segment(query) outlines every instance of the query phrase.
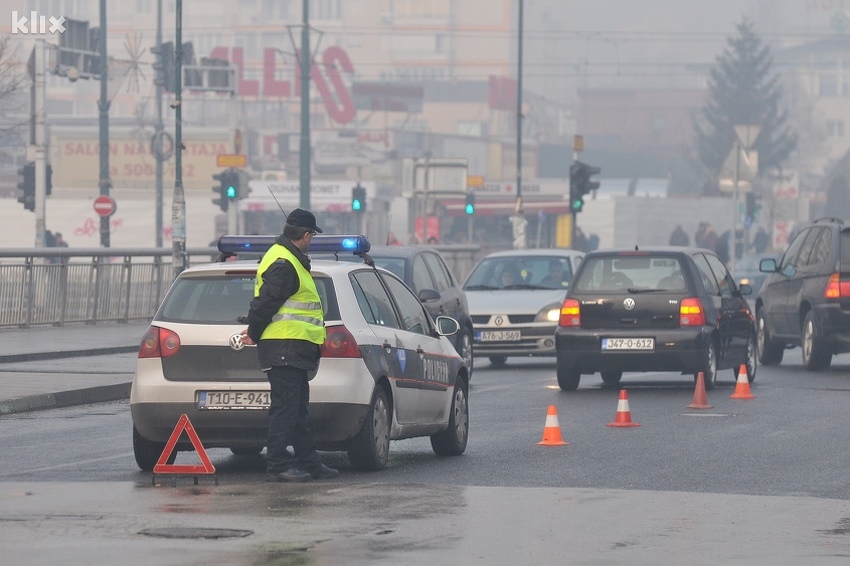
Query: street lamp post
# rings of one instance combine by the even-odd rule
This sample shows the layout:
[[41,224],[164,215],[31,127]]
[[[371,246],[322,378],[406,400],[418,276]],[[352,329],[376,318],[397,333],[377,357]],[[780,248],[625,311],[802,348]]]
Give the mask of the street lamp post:
[[[109,121],[108,114],[110,104],[108,94],[107,24],[106,0],[100,0],[100,30],[98,40],[100,75],[99,124],[99,195],[109,195],[111,186],[109,156]],[[102,247],[110,247],[110,216],[103,216],[100,220],[100,242]]]
[[309,31],[309,0],[303,0],[302,8],[303,22],[300,59],[301,63],[301,115],[300,148],[300,207],[306,210],[310,208],[311,162],[310,150],[311,148],[309,104],[311,55]]
[[523,77],[523,28],[524,0],[519,0],[518,39],[518,62],[516,128],[517,145],[516,150],[516,198],[514,222],[514,249],[526,249],[526,243],[525,222],[522,201],[522,103]]

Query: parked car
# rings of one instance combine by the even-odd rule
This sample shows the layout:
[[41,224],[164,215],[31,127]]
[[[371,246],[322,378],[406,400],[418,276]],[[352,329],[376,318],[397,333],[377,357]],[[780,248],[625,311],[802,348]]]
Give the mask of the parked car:
[[696,377],[702,371],[706,390],[715,388],[719,369],[731,369],[735,378],[741,365],[746,365],[747,378],[751,382],[755,379],[757,364],[754,320],[745,297],[752,292],[748,284],[737,286],[726,266],[714,253],[698,248],[658,247],[654,248],[593,251],[585,257],[565,296],[555,337],[557,354],[557,379],[561,390],[576,390],[582,375],[600,373],[603,383],[613,386],[619,383],[624,372],[678,372]]
[[743,256],[735,262],[735,272],[734,274],[736,281],[739,285],[743,283],[750,285],[753,291],[753,296],[757,294],[768,275],[760,270],[760,263],[762,259],[772,258],[778,260],[782,254],[775,252],[765,252],[763,253],[754,253]]
[[[345,450],[354,469],[377,470],[387,465],[390,440],[427,435],[437,455],[458,455],[465,451],[468,433],[468,368],[448,338],[461,330],[458,321],[442,315],[434,320],[402,280],[389,271],[359,262],[314,259],[310,268],[322,301],[327,336],[316,376],[311,382],[310,414],[312,434],[319,450]],[[270,383],[260,368],[254,346],[244,346],[240,335],[253,293],[258,262],[235,260],[195,266],[181,272],[166,295],[142,341],[130,396],[135,459],[142,470],[152,470],[180,417],[187,414],[204,447],[227,447],[236,455],[260,454],[266,442]],[[274,239],[263,236],[224,237],[218,241],[223,261],[235,251],[262,253]],[[363,236],[314,236],[310,251],[333,249],[366,252],[370,244]],[[176,449],[191,450],[191,444],[184,439]]]
[[[459,354],[464,358],[471,379],[473,369],[473,323],[470,314],[466,295],[440,253],[436,248],[425,246],[399,246],[382,245],[371,247],[368,254],[375,264],[396,274],[414,291],[433,318],[443,315],[452,317],[460,323],[460,331],[450,338]],[[360,257],[349,255],[339,258],[358,261]]]
[[476,355],[488,356],[491,363],[498,366],[505,364],[509,356],[555,356],[554,334],[564,296],[575,271],[585,253],[574,249],[543,249],[511,250],[491,253],[480,260],[473,268],[463,285],[468,301],[474,327],[474,350]]
[[759,358],[764,365],[777,365],[781,363],[785,349],[801,346],[803,364],[810,372],[829,368],[833,355],[850,351],[850,229],[839,219],[823,218],[801,229],[790,243],[781,260],[763,259],[759,268],[768,275],[755,301]]

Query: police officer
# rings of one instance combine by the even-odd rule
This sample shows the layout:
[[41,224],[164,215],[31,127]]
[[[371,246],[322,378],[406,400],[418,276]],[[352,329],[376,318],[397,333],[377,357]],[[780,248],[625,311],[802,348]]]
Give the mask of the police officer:
[[[242,332],[244,344],[256,344],[260,365],[268,377],[271,388],[267,448],[267,481],[298,482],[338,477],[338,471],[321,463],[308,427],[309,380],[317,369],[325,334],[321,301],[310,271],[310,259],[306,252],[313,236],[322,230],[317,226],[315,217],[311,212],[298,208],[288,215],[283,232],[261,260],[256,276],[254,298],[250,304],[247,329]],[[294,449],[294,457],[286,448],[291,445]]]

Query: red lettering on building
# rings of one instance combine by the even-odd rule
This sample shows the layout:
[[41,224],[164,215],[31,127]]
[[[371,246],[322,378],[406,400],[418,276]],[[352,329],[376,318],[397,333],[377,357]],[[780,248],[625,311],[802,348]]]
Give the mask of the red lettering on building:
[[[352,121],[356,114],[356,109],[351,95],[339,71],[353,73],[354,69],[348,54],[340,47],[334,46],[325,50],[322,56],[322,65],[316,64],[311,67],[311,78],[322,99],[329,116],[337,123],[346,124]],[[229,61],[237,67],[238,85],[238,96],[258,97],[261,90],[266,97],[279,97],[283,98],[300,97],[300,74],[298,65],[293,65],[293,80],[280,79],[276,78],[277,55],[274,48],[265,48],[263,58],[263,84],[261,89],[259,80],[244,80],[244,50],[239,47],[230,48],[217,47],[212,50],[210,57]]]

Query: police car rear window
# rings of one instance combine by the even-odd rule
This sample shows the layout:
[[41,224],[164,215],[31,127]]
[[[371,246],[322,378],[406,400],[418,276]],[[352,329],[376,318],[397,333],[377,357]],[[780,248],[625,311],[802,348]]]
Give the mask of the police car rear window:
[[[164,300],[156,316],[156,320],[172,322],[216,324],[240,324],[240,318],[247,316],[249,306],[254,294],[254,277],[245,275],[205,277],[187,277],[178,279]],[[316,276],[315,281],[322,302],[326,320],[339,319],[339,312],[331,278]]]

